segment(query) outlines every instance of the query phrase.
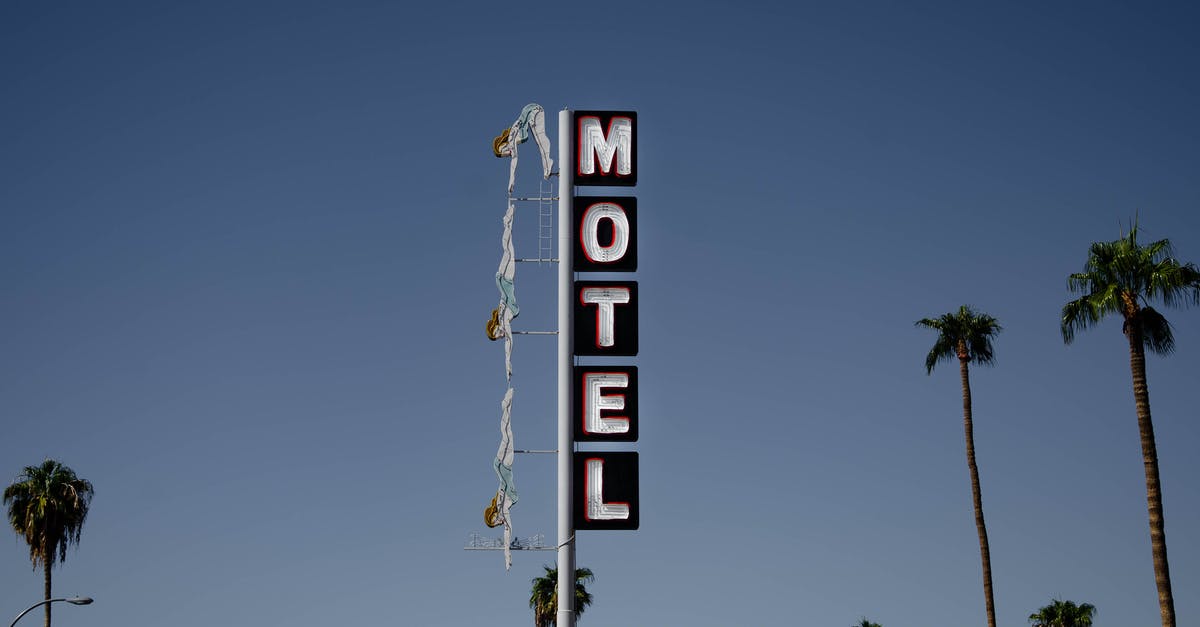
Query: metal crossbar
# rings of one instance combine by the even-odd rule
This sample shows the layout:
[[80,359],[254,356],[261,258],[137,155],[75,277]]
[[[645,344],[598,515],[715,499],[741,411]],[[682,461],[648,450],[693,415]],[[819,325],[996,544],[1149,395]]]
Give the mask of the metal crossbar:
[[[544,534],[536,534],[523,538],[515,537],[510,540],[508,548],[512,550],[539,551],[555,551],[557,547],[549,546],[545,544]],[[476,533],[471,533],[464,550],[505,550],[505,545],[503,538],[489,538]]]

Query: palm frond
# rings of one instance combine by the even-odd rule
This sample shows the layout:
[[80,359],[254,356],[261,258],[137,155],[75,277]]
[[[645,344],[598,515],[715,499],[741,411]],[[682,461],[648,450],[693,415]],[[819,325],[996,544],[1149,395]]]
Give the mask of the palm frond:
[[1102,317],[1097,309],[1093,306],[1091,297],[1085,296],[1069,302],[1063,307],[1060,328],[1064,343],[1069,344],[1073,342],[1076,331],[1087,329],[1100,321]]
[[[543,565],[544,575],[531,579],[531,594],[529,602],[530,608],[534,610],[535,627],[548,627],[556,621],[558,604],[557,594],[558,570],[554,567]],[[586,590],[585,584],[594,582],[594,573],[588,568],[577,568],[575,572],[575,615],[577,619],[593,601],[593,595]]]
[[[1119,314],[1123,317],[1125,330],[1135,327],[1141,331],[1146,346],[1156,353],[1167,354],[1173,350],[1173,338],[1165,318],[1150,307],[1152,301],[1161,300],[1168,308],[1180,305],[1200,305],[1200,269],[1190,263],[1183,263],[1173,257],[1173,248],[1169,240],[1162,239],[1145,244],[1138,243],[1139,226],[1135,220],[1127,233],[1122,233],[1119,239],[1107,242],[1095,242],[1090,245],[1083,272],[1070,274],[1067,281],[1069,292],[1083,296],[1066,304],[1062,309],[1061,331],[1065,343],[1070,344],[1076,332],[1091,327],[1110,314]],[[1140,312],[1149,308],[1153,312],[1144,316]]]
[[916,326],[932,329],[939,332],[934,344],[926,358],[925,363],[927,374],[931,374],[937,364],[955,357],[984,365],[993,365],[995,360],[992,338],[1003,329],[995,317],[979,312],[964,304],[957,312],[951,312],[935,318],[926,318],[916,321]]
[[969,319],[969,323],[966,327],[967,334],[966,341],[967,348],[973,362],[983,365],[994,365],[995,359],[992,338],[1003,329],[994,317],[983,313],[967,312],[974,316]]
[[1174,352],[1174,345],[1173,332],[1170,324],[1165,317],[1151,307],[1146,306],[1139,311],[1135,319],[1130,323],[1138,326],[1144,345],[1154,353],[1166,356]]
[[42,563],[48,567],[65,560],[68,548],[79,543],[94,489],[91,483],[78,477],[71,469],[54,460],[47,459],[39,466],[27,466],[15,482],[7,487],[3,494],[3,502],[8,508],[8,519],[13,529],[25,539],[29,547],[31,561],[35,567]]
[[939,335],[930,351],[926,356],[925,363],[927,374],[931,374],[937,364],[943,361],[949,360],[956,356],[955,347],[945,335]]
[[1156,263],[1151,270],[1145,295],[1147,299],[1160,298],[1166,306],[1189,305],[1200,305],[1200,270],[1192,263],[1181,263],[1176,259],[1168,257]]
[[1077,605],[1071,601],[1064,601],[1056,598],[1048,605],[1042,607],[1028,617],[1033,627],[1091,627],[1097,609],[1092,604],[1086,603]]
[[926,356],[925,363],[927,374],[931,374],[936,365],[955,356],[954,345],[943,331],[946,327],[945,319],[948,314],[938,318],[924,318],[915,322],[915,326],[932,329],[939,332],[934,345]]

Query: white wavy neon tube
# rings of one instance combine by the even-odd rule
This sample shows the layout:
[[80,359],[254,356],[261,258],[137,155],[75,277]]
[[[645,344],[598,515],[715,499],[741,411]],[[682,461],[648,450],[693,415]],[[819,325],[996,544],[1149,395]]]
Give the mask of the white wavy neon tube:
[[607,417],[602,415],[602,410],[625,410],[625,396],[616,394],[604,396],[603,391],[607,388],[626,388],[629,384],[629,376],[624,373],[601,373],[585,373],[584,380],[586,398],[584,419],[586,432],[593,434],[613,434],[628,433],[630,428],[629,418],[624,416]]
[[502,256],[495,277],[499,295],[499,310],[500,333],[504,339],[505,355],[505,370],[507,380],[511,381],[512,371],[511,357],[512,351],[511,321],[520,314],[515,294],[515,256],[512,240],[512,229],[514,218],[515,206],[510,201],[502,221],[503,227],[501,240]]
[[513,476],[514,447],[511,426],[511,408],[514,391],[510,386],[501,402],[501,439],[494,463],[494,469],[499,480],[499,486],[497,494],[497,515],[504,524],[505,556],[506,571],[511,567],[511,557],[510,546],[512,529],[510,509],[519,499]]
[[601,347],[612,347],[615,342],[615,317],[614,304],[628,304],[631,298],[630,289],[623,287],[614,286],[610,287],[592,287],[584,288],[581,292],[581,301],[586,304],[598,304],[596,343]]
[[589,520],[600,521],[625,520],[630,517],[630,506],[626,503],[606,503],[603,499],[603,461],[599,459],[588,459],[585,466],[586,504],[586,516]]
[[[628,250],[630,228],[628,216],[621,207],[612,203],[598,203],[589,207],[584,214],[581,222],[580,233],[585,255],[592,261],[607,263],[620,260]],[[613,238],[610,245],[604,247],[598,240],[597,234],[600,221],[606,219],[611,220],[613,227]]]
[[579,119],[579,173],[586,175],[594,174],[598,165],[601,172],[606,175],[612,171],[615,156],[617,175],[626,176],[632,173],[632,119],[625,117],[615,117],[611,119],[607,135],[601,126],[599,117],[588,116]]

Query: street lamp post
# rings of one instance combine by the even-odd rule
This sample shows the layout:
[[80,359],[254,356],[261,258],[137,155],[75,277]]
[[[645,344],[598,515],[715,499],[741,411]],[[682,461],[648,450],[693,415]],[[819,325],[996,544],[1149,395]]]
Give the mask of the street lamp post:
[[87,605],[93,603],[93,599],[88,597],[74,597],[70,598],[59,598],[44,600],[37,603],[31,606],[19,614],[12,622],[10,627],[15,627],[16,623],[24,616],[33,610],[41,606],[56,602],[66,602],[75,605]]

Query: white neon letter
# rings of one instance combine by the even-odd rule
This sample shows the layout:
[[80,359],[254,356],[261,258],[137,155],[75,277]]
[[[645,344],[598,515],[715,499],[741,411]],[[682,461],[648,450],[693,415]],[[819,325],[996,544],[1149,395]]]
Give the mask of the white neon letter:
[[594,458],[586,460],[585,476],[586,496],[586,509],[585,514],[588,520],[624,520],[630,518],[630,509],[628,503],[605,503],[602,496],[603,492],[603,460]]
[[[580,227],[580,236],[585,253],[589,260],[604,263],[616,261],[625,256],[629,243],[630,226],[628,218],[622,207],[612,203],[598,203],[589,207],[584,213]],[[600,221],[606,219],[610,220],[613,228],[612,242],[607,246],[603,246],[598,239],[598,229]]]
[[607,417],[602,415],[601,410],[624,410],[626,398],[622,395],[602,395],[603,388],[626,388],[629,384],[629,376],[624,373],[593,373],[589,372],[584,374],[584,431],[593,434],[613,434],[628,433],[630,428],[629,418],[625,416],[615,416]]
[[581,292],[581,299],[584,304],[598,304],[597,327],[597,345],[601,347],[610,347],[614,345],[615,328],[614,304],[629,304],[631,296],[629,288],[612,286],[614,287],[592,287],[584,288]]
[[614,155],[616,159],[616,175],[627,176],[632,173],[632,137],[633,131],[631,117],[613,117],[610,122],[608,136],[604,133],[598,117],[587,116],[579,119],[579,174],[595,175],[597,155],[601,172],[606,175],[612,170]]

